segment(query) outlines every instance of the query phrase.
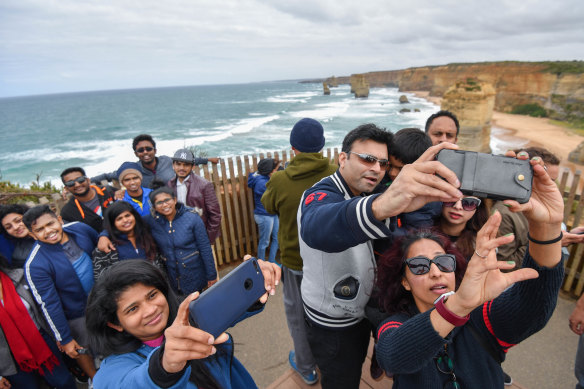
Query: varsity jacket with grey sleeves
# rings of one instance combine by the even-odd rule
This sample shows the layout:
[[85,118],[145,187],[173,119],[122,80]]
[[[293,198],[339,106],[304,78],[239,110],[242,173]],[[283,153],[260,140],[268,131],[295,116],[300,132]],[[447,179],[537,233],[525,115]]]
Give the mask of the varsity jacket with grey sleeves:
[[298,211],[298,220],[300,251],[303,262],[303,280],[301,286],[301,291],[305,312],[309,320],[318,325],[329,328],[339,328],[351,326],[361,321],[364,317],[364,309],[370,297],[374,282],[376,267],[371,240],[390,237],[396,226],[395,218],[379,221],[372,214],[372,202],[379,195],[361,196],[354,196],[338,170],[333,175],[326,177],[304,192]]

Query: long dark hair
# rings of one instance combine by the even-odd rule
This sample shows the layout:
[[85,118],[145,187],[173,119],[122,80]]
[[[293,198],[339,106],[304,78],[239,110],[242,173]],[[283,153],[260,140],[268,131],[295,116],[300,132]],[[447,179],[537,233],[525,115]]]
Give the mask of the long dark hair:
[[16,239],[6,231],[1,222],[2,219],[9,214],[12,213],[23,215],[29,210],[29,207],[19,204],[8,204],[6,205],[0,205],[0,232],[5,236],[10,239]]
[[106,210],[103,223],[105,229],[115,244],[122,244],[123,242],[121,236],[123,235],[115,226],[115,221],[118,216],[124,212],[128,211],[135,217],[134,235],[136,239],[136,245],[144,249],[148,260],[152,261],[156,258],[157,252],[157,247],[151,235],[148,227],[144,222],[141,215],[136,211],[132,205],[124,201],[117,201],[110,205]]
[[378,263],[376,282],[377,292],[374,296],[378,298],[379,304],[388,314],[393,314],[401,312],[411,314],[411,309],[415,304],[412,293],[404,288],[401,282],[404,275],[405,266],[404,261],[411,246],[416,242],[423,239],[432,240],[441,246],[446,253],[455,255],[456,259],[455,282],[456,288],[458,288],[466,270],[467,262],[454,244],[445,236],[429,230],[419,230],[413,232],[406,236],[396,240],[390,248],[380,256]]
[[[478,232],[489,218],[489,208],[484,198],[483,197],[480,204],[477,208],[474,214],[466,223],[460,235],[456,241],[456,246],[467,260],[470,260],[474,252],[476,244],[476,237]],[[440,228],[440,224],[443,218],[441,216],[437,219],[438,223],[438,227]]]
[[[122,293],[137,284],[141,284],[158,289],[165,297],[169,306],[169,315],[167,323],[167,328],[174,322],[179,305],[178,300],[168,283],[163,273],[155,266],[147,261],[141,260],[126,260],[115,263],[104,271],[103,275],[97,279],[89,295],[86,310],[86,323],[91,349],[107,357],[113,354],[122,354],[134,352],[142,346],[142,341],[125,331],[120,332],[107,325],[108,322],[117,325],[121,325],[117,315],[118,305],[118,300]],[[202,361],[203,360],[190,360],[191,372],[190,381],[194,382],[198,387],[211,388],[219,388],[218,384]],[[212,358],[219,354],[220,344],[217,348],[218,352]]]

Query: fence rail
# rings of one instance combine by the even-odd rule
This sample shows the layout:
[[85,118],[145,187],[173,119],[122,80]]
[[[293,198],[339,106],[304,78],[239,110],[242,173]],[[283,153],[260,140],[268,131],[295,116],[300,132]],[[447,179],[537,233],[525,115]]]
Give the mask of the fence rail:
[[[221,236],[216,240],[213,249],[218,267],[240,260],[245,254],[253,254],[257,253],[258,231],[253,216],[254,204],[252,191],[247,186],[247,177],[250,172],[257,170],[257,162],[263,158],[276,158],[285,163],[293,157],[292,151],[288,150],[225,158],[220,159],[220,163],[196,166],[193,171],[213,183],[220,204],[222,216],[221,225]],[[582,173],[578,169],[571,179],[569,184],[570,174],[569,169],[565,168],[560,179],[559,188],[564,197],[565,205],[564,221],[569,230],[581,224],[584,210],[584,190],[578,194],[578,188]],[[570,256],[566,263],[566,274],[562,288],[567,293],[575,297],[580,296],[584,289],[584,243],[570,246]],[[40,198],[41,203],[52,203],[59,212],[65,202],[57,195],[53,195],[51,201],[44,197]],[[337,162],[339,153],[337,148],[327,148],[323,153],[330,161]]]

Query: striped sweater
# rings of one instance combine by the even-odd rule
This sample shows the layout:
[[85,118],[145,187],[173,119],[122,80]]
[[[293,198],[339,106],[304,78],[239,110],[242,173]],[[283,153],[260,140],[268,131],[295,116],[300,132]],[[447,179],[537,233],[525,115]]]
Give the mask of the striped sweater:
[[[503,388],[503,372],[500,365],[484,347],[488,346],[503,361],[507,350],[543,328],[553,313],[564,273],[563,260],[552,269],[539,267],[527,253],[522,266],[537,269],[539,278],[516,283],[494,300],[486,302],[471,313],[469,322],[463,326],[455,328],[446,338],[442,338],[434,329],[430,321],[430,314],[432,309],[412,317],[405,313],[393,314],[380,325],[377,332],[378,340],[376,351],[378,362],[384,370],[394,375],[394,388],[415,388],[434,389],[443,388],[451,376],[440,372],[437,368],[435,358],[446,348],[448,355],[453,360],[453,371],[461,388]],[[477,337],[472,334],[471,325]],[[479,343],[478,336],[484,340]]]

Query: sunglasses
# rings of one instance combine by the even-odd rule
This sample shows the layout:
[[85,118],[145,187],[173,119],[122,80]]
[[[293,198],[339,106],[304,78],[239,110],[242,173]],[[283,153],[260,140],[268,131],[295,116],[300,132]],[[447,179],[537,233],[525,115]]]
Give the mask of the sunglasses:
[[380,166],[380,168],[385,168],[387,167],[389,163],[388,159],[380,159],[374,156],[367,154],[360,153],[356,153],[348,150],[347,154],[353,154],[357,155],[360,159],[362,163],[366,165],[371,166],[378,162]]
[[[471,197],[465,197],[460,200],[463,210],[468,211],[472,211],[476,210],[479,205],[481,204],[481,200],[477,198]],[[445,202],[442,204],[446,207],[453,207],[457,203],[455,202]]]
[[138,153],[149,152],[153,151],[155,149],[152,147],[139,147],[141,148],[137,148],[136,151]]
[[75,186],[75,183],[79,183],[80,184],[84,183],[87,179],[87,177],[85,176],[81,176],[77,178],[76,179],[65,182],[64,185],[67,187],[71,187]]
[[431,259],[424,256],[418,256],[406,259],[405,260],[406,264],[410,270],[414,275],[422,275],[428,273],[430,270],[431,264],[433,263],[437,266],[440,271],[449,273],[450,272],[454,272],[456,268],[456,257],[452,254],[440,254]]
[[440,373],[445,374],[449,376],[449,380],[444,384],[444,388],[460,389],[460,384],[458,383],[456,375],[454,373],[454,364],[452,360],[448,354],[445,345],[445,350],[438,356],[434,358],[436,366]]

